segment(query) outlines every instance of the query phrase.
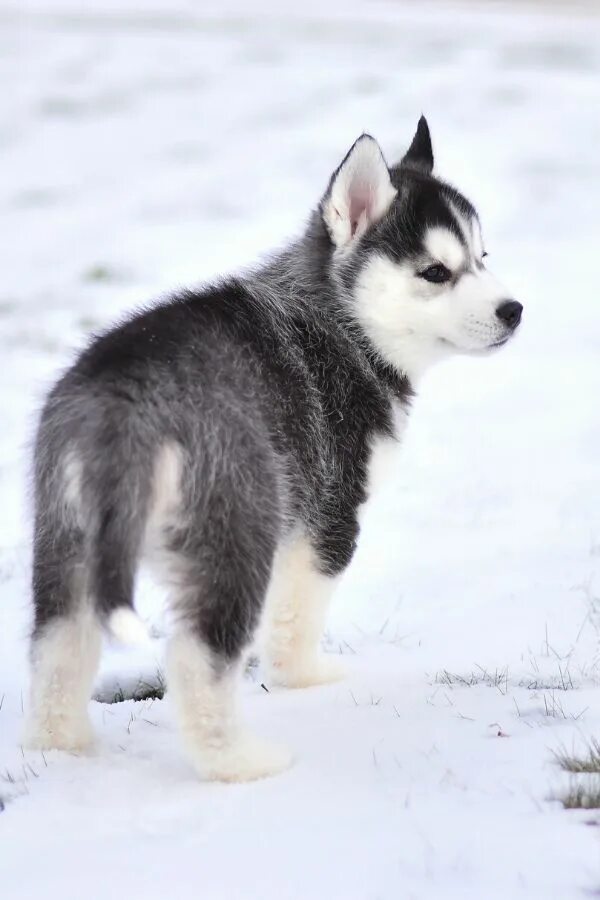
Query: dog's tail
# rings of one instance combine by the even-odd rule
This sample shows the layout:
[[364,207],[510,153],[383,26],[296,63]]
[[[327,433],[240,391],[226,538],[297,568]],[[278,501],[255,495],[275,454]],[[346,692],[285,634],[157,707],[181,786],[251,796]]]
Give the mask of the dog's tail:
[[111,635],[126,644],[139,644],[149,642],[148,631],[135,610],[133,601],[135,577],[137,572],[150,500],[151,483],[152,449],[140,446],[139,435],[129,435],[122,433],[133,426],[125,421],[120,429],[104,435],[102,455],[86,461],[90,472],[92,514],[90,518],[89,565],[90,590],[98,617]]
[[[133,592],[149,509],[156,441],[128,406],[83,391],[66,376],[56,387],[49,397],[42,414],[36,442],[35,459],[37,543],[51,560],[40,568],[40,582],[48,578],[47,573],[69,565],[84,576],[79,594],[87,594],[101,624],[119,640],[128,643],[142,643],[150,640],[146,628],[134,609]],[[72,596],[72,604],[84,602],[82,596]]]
[[133,608],[128,606],[123,605],[114,609],[109,615],[106,621],[106,625],[111,635],[117,639],[121,643],[133,645],[145,645],[150,643],[150,637],[145,624]]
[[[120,393],[98,380],[91,382],[75,370],[64,375],[48,396],[41,415],[35,443],[34,464],[35,516],[34,585],[37,605],[44,605],[56,615],[65,615],[87,602],[92,606],[101,625],[119,640],[128,643],[144,643],[150,639],[146,627],[134,609],[134,586],[149,517],[152,512],[161,434],[143,404],[134,402],[137,390],[135,381]],[[177,465],[171,465],[174,475],[165,489],[168,501],[176,489]]]

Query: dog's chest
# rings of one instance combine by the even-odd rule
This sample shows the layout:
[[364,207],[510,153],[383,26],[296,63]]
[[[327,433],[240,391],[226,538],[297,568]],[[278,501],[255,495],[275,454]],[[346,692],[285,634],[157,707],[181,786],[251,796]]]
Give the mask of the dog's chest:
[[361,521],[370,500],[382,491],[389,482],[392,474],[398,464],[399,446],[408,421],[408,412],[402,404],[395,402],[393,406],[393,436],[378,436],[372,441],[368,463],[366,485],[366,499],[359,509],[359,517]]

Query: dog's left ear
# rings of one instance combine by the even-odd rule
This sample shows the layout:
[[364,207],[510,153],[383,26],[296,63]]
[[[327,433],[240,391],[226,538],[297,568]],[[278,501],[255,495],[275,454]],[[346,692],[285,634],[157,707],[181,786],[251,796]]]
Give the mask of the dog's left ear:
[[326,193],[321,203],[321,214],[333,242],[337,248],[346,247],[365,232],[369,226],[380,219],[388,210],[396,194],[396,190],[392,184],[389,170],[377,141],[368,134],[362,134],[354,144],[332,177]]
[[407,152],[401,161],[400,165],[405,165],[420,169],[428,174],[432,172],[434,164],[433,152],[430,131],[426,118],[422,115],[419,120],[416,132],[409,148]]

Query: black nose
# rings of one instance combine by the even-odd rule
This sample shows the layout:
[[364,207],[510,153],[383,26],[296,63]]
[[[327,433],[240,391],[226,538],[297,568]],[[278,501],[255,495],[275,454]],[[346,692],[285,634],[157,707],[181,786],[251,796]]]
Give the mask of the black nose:
[[496,315],[510,328],[515,329],[520,322],[522,314],[523,308],[522,304],[513,300],[503,301],[496,311]]

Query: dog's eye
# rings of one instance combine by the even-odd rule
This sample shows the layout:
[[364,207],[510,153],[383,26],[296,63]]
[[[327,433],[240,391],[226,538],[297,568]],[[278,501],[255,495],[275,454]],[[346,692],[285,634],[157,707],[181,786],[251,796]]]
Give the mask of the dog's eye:
[[447,267],[442,264],[436,264],[429,267],[420,273],[420,276],[426,280],[433,283],[442,283],[448,281],[451,277],[451,273]]
[[489,255],[487,251],[484,251],[482,254],[482,259],[486,258]]

